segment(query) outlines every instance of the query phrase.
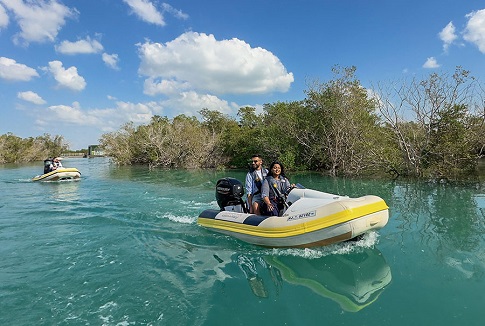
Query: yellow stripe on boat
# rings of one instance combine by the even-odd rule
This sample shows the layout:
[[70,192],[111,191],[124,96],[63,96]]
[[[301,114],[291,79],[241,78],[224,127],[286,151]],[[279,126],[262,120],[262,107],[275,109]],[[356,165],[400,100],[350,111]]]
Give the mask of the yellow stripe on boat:
[[[377,212],[389,209],[384,200],[381,200],[376,202],[361,206],[345,209],[336,213],[316,218],[312,218],[312,220],[307,222],[297,223],[282,227],[271,227],[271,228],[238,223],[221,220],[204,218],[199,218],[198,222],[201,226],[229,231],[249,235],[270,238],[280,238],[296,236],[326,228],[332,226],[340,224]],[[274,217],[274,218],[281,219],[286,221],[286,218],[292,216]]]

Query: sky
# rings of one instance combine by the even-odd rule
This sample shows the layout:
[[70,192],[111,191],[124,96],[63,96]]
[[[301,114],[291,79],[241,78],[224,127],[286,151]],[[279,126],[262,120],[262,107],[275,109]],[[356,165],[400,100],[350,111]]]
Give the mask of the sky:
[[174,117],[180,114],[199,117],[199,110],[206,108],[235,117],[239,107],[254,106],[260,113],[263,104],[281,101],[298,101],[305,98],[305,92],[314,81],[324,82],[333,78],[332,66],[357,67],[356,75],[364,87],[371,88],[374,84],[425,76],[435,72],[453,72],[457,66],[463,67],[480,80],[485,79],[485,2],[456,0],[230,0],[175,0],[169,2],[146,0],[0,0],[0,135],[9,132],[23,138],[40,136],[45,133],[63,136],[73,151],[99,143],[100,135],[118,130],[125,123],[148,124],[154,115]]

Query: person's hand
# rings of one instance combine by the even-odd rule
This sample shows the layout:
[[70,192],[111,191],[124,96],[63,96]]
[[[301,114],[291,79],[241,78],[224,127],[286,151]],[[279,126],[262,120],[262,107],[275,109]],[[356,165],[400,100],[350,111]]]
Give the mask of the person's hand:
[[291,191],[296,188],[296,185],[295,184],[291,184],[289,188],[286,190],[285,195],[286,196],[288,196]]

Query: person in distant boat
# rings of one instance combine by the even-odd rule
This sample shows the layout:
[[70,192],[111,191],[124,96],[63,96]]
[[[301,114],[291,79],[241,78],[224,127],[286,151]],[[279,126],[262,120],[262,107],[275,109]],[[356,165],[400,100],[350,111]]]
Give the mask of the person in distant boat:
[[261,206],[263,202],[261,195],[261,189],[263,181],[269,171],[263,167],[263,162],[262,158],[260,154],[254,154],[251,158],[251,164],[250,171],[247,173],[245,181],[245,188],[247,196],[247,200],[250,213],[260,215],[261,213]]
[[285,175],[285,172],[283,164],[277,161],[270,163],[269,172],[263,183],[261,193],[262,191],[263,207],[263,215],[280,216],[283,212],[285,208],[285,201],[284,194],[295,185],[291,185],[288,179]]
[[63,158],[57,157],[55,158],[54,158],[50,167],[50,171],[53,171],[59,169],[57,168],[62,168],[62,166],[61,159]]

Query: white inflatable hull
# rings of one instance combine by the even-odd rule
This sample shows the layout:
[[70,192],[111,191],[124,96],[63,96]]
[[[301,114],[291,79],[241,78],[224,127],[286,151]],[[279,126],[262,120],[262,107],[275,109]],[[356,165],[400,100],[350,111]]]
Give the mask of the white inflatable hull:
[[56,181],[74,179],[79,179],[81,175],[80,171],[78,169],[74,168],[60,168],[45,174],[37,176],[32,179],[32,181]]
[[306,247],[321,246],[352,239],[369,231],[379,229],[387,225],[389,214],[387,204],[379,197],[370,195],[357,198],[344,197],[308,189],[293,189],[289,195],[287,200],[291,205],[281,217],[271,216],[272,217],[242,213],[240,207],[236,206],[227,207],[225,211],[215,210],[207,210],[201,213],[198,219],[199,225],[218,232],[232,236],[249,243],[267,247]]

